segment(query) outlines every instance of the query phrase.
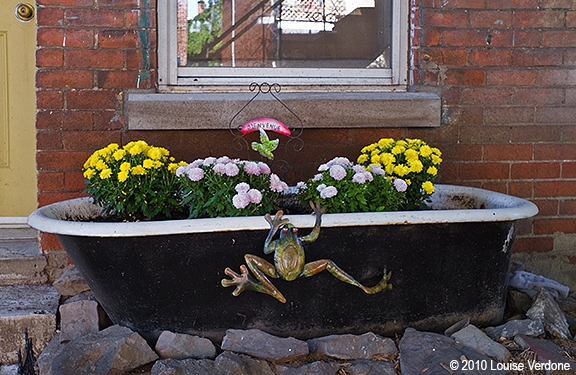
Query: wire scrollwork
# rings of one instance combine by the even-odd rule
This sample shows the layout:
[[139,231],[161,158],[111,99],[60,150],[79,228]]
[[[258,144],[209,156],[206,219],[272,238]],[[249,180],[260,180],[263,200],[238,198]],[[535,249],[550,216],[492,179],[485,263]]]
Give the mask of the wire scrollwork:
[[[288,171],[290,166],[287,160],[289,151],[300,152],[304,147],[304,142],[301,137],[304,128],[303,122],[299,116],[278,97],[282,87],[277,83],[270,84],[266,82],[260,83],[252,82],[249,86],[249,90],[254,94],[244,105],[231,119],[229,123],[229,130],[233,137],[232,144],[236,151],[241,151],[245,149],[249,157],[252,150],[246,134],[242,133],[241,130],[244,124],[235,125],[234,123],[245,110],[261,95],[269,95],[287,111],[292,117],[291,122],[283,121],[290,131],[290,135],[287,135],[288,140],[285,142],[281,142],[284,153],[283,159],[278,159],[274,158],[272,164],[280,173],[284,174]],[[290,125],[294,123],[298,125]]]

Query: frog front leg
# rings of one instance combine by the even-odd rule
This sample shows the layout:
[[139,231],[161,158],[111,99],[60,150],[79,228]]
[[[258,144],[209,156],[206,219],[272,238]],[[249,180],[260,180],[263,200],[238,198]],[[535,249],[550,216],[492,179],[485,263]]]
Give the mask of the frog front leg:
[[355,286],[361,289],[368,294],[374,294],[387,289],[392,289],[392,285],[388,283],[391,277],[391,272],[387,274],[385,269],[384,274],[379,283],[374,286],[370,287],[365,286],[358,282],[354,278],[339,267],[331,260],[323,259],[307,263],[304,267],[301,277],[309,277],[319,273],[325,270],[329,272],[339,280]]
[[[223,272],[232,279],[222,279],[221,283],[224,287],[237,286],[232,295],[237,296],[245,290],[250,290],[270,295],[285,304],[286,300],[282,294],[270,281],[267,277],[278,278],[279,276],[273,265],[264,259],[251,254],[244,255],[248,270],[245,265],[240,266],[241,275],[228,268]],[[252,275],[247,271],[250,270]]]

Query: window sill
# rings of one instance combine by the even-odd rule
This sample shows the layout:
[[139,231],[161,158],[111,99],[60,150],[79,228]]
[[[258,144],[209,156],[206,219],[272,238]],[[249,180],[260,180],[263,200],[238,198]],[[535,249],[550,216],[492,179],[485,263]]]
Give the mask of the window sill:
[[[304,93],[289,92],[276,94],[280,100],[300,118],[305,128],[359,128],[392,127],[439,127],[441,123],[441,102],[439,97],[432,93],[419,93],[397,92]],[[128,130],[181,130],[204,129],[228,129],[230,122],[255,94],[249,93],[133,93],[127,94],[126,107]],[[270,95],[262,93],[242,111],[242,116],[238,116],[234,123],[235,127],[257,117],[274,117],[289,126],[300,127],[292,114]]]

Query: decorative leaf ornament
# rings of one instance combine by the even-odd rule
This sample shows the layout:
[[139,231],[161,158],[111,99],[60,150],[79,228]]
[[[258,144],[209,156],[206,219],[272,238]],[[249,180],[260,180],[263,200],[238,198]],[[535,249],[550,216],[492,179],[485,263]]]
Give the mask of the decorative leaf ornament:
[[274,158],[273,152],[277,149],[279,143],[279,139],[270,140],[267,134],[263,128],[259,128],[260,136],[260,142],[251,142],[252,149],[258,152],[263,156],[271,160],[275,159]]

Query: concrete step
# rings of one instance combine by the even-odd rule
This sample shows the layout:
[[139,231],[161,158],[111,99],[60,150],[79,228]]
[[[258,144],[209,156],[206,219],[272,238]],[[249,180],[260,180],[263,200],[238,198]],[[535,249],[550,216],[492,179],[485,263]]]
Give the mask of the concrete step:
[[40,285],[20,285],[0,286],[0,364],[4,365],[17,363],[17,352],[24,349],[25,329],[27,329],[33,344],[35,355],[39,356],[43,349],[55,334],[57,325],[56,316],[60,299],[60,293],[51,285],[38,284]]
[[38,240],[38,232],[30,227],[14,228],[6,228],[0,227],[0,285],[33,284],[39,284],[46,283],[48,279],[45,269],[47,262],[46,257],[42,255]]

